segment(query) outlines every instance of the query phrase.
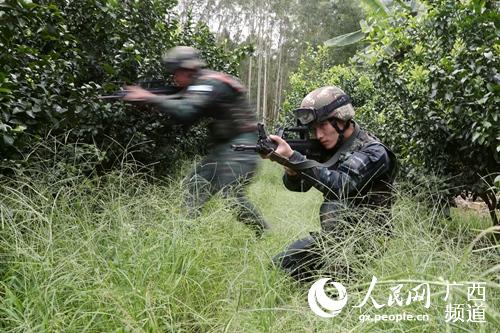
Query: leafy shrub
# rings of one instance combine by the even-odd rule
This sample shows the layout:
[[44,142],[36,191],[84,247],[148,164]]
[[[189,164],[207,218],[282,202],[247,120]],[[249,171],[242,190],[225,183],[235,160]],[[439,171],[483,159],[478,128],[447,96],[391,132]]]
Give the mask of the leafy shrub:
[[87,0],[83,1],[43,0],[36,3],[20,0],[7,0],[0,3],[0,45],[4,51],[0,56],[0,106],[2,110],[0,129],[3,139],[0,143],[0,153],[5,158],[18,159],[32,145],[49,131],[55,134],[70,132],[69,142],[81,142],[95,144],[108,152],[105,165],[111,165],[115,156],[120,156],[127,146],[135,159],[146,164],[160,162],[161,169],[183,155],[184,151],[197,152],[206,134],[202,127],[195,128],[188,132],[169,121],[167,116],[153,112],[147,108],[139,108],[121,103],[105,103],[97,97],[101,94],[108,94],[118,89],[120,85],[148,79],[169,79],[164,72],[160,58],[167,48],[181,44],[193,45],[201,50],[204,58],[211,68],[235,74],[238,63],[248,50],[244,48],[228,53],[218,45],[206,26],[189,22],[181,27],[172,10],[177,1],[171,0],[120,1]]
[[499,207],[493,188],[495,174],[500,170],[500,130],[499,85],[500,75],[498,71],[500,50],[495,22],[499,19],[498,9],[493,2],[439,0],[426,3],[426,10],[415,14],[401,9],[393,12],[391,16],[381,18],[373,17],[367,35],[368,47],[356,55],[349,66],[333,67],[326,71],[322,66],[321,52],[311,56],[313,60],[306,61],[292,79],[292,90],[288,97],[288,106],[297,104],[300,96],[321,85],[334,84],[341,86],[352,96],[362,123],[377,134],[398,153],[404,170],[403,175],[414,181],[425,178],[427,174],[436,174],[441,181],[440,190],[449,198],[465,191],[481,196],[490,207],[492,218],[496,219],[494,210]]

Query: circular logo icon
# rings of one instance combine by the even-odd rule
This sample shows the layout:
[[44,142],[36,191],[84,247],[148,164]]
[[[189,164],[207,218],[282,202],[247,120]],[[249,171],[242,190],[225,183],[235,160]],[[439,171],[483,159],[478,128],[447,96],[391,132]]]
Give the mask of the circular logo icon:
[[308,293],[308,302],[311,309],[314,313],[321,317],[326,318],[331,318],[339,314],[344,306],[346,305],[348,297],[347,296],[347,292],[345,288],[341,283],[335,282],[331,282],[328,284],[336,288],[338,295],[338,299],[333,299],[328,296],[325,291],[325,286],[330,279],[331,278],[322,278],[315,282],[311,287]]

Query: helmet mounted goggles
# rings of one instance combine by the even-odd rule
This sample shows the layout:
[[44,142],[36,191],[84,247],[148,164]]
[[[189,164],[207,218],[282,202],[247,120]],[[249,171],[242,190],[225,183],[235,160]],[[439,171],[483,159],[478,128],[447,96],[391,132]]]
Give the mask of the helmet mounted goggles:
[[331,113],[336,109],[348,104],[351,103],[351,98],[347,94],[343,94],[338,97],[332,102],[317,109],[312,107],[306,108],[299,108],[294,111],[296,117],[301,124],[309,126],[315,123],[319,123],[328,119],[331,117]]

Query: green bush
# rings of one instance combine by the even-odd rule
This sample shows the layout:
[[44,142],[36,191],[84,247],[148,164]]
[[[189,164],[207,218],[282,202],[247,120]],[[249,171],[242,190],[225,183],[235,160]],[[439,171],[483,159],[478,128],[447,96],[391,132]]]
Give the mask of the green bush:
[[312,56],[313,60],[306,61],[292,79],[292,90],[287,100],[296,106],[299,98],[313,88],[327,84],[336,84],[342,87],[352,96],[360,118],[364,125],[372,130],[397,152],[402,163],[403,175],[414,181],[421,180],[431,173],[437,175],[440,191],[450,198],[466,191],[481,196],[490,207],[495,221],[494,209],[498,207],[495,192],[491,187],[500,168],[500,140],[499,83],[500,77],[498,73],[500,48],[496,24],[499,20],[498,10],[491,1],[459,1],[439,0],[426,3],[426,10],[415,13],[403,10],[394,10],[391,16],[369,18],[370,28],[367,34],[368,47],[356,55],[349,66],[334,67],[326,70],[322,67],[321,52]]
[[184,151],[199,151],[198,146],[206,136],[203,128],[195,128],[189,132],[170,122],[167,116],[152,112],[146,108],[139,108],[121,103],[106,103],[99,99],[98,95],[111,93],[125,82],[130,83],[148,79],[169,79],[164,72],[160,59],[165,50],[175,45],[186,44],[199,48],[210,67],[235,74],[238,63],[246,52],[246,47],[229,53],[216,44],[214,37],[205,25],[189,22],[181,27],[172,9],[177,3],[173,0],[118,1],[67,1],[59,0],[31,2],[19,0],[8,0],[0,3],[0,45],[4,51],[0,56],[0,105],[2,112],[0,123],[3,139],[0,143],[0,153],[4,158],[19,159],[27,149],[46,135],[49,130],[52,134],[69,133],[69,142],[83,142],[97,145],[108,152],[105,165],[109,166],[127,147],[133,158],[143,163],[170,162],[182,156]]

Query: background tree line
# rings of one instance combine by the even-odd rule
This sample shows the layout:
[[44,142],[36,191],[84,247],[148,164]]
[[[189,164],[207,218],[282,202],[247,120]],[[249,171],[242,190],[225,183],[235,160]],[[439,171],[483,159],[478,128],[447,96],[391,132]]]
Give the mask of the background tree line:
[[[166,116],[121,103],[107,103],[97,97],[102,94],[110,94],[123,84],[149,79],[168,79],[160,62],[161,55],[170,47],[183,44],[192,45],[200,49],[209,67],[235,74],[239,63],[248,48],[235,47],[230,50],[218,46],[213,35],[205,24],[186,19],[181,22],[173,9],[176,4],[174,0],[119,1],[111,0],[86,0],[82,1],[42,0],[34,2],[22,0],[8,0],[0,2],[0,104],[1,111],[0,126],[0,152],[4,167],[17,169],[36,143],[41,143],[49,132],[55,136],[64,135],[64,141],[72,143],[79,142],[79,154],[69,153],[73,159],[82,160],[95,159],[103,166],[110,166],[128,150],[128,157],[146,164],[161,162],[162,168],[182,156],[184,151],[198,151],[205,134],[201,128],[195,128],[187,133],[180,127],[171,123]],[[61,153],[56,158],[64,158]]]
[[[287,0],[271,0],[267,1],[253,0],[248,1],[234,0],[180,0],[177,8],[181,18],[198,20],[207,23],[216,36],[217,40],[230,49],[237,45],[252,45],[254,52],[243,60],[240,66],[240,76],[249,89],[251,99],[261,120],[271,123],[276,121],[283,102],[284,93],[289,87],[289,76],[297,67],[303,55],[310,52],[309,46],[316,47],[332,36],[354,31],[364,14],[359,2],[355,1],[339,0],[326,1],[322,0],[307,1]],[[324,67],[344,63],[361,45],[351,45],[341,49],[329,49],[328,54],[328,62]]]

